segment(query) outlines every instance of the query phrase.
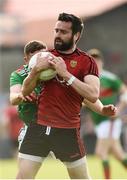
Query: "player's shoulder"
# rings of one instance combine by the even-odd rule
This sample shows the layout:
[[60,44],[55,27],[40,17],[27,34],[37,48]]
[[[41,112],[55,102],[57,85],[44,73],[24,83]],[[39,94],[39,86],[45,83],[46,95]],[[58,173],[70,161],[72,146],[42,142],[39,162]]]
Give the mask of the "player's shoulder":
[[82,50],[77,48],[76,51],[78,55],[79,53],[79,55],[83,61],[84,60],[86,62],[91,62],[92,64],[96,64],[93,57],[88,54],[87,52],[83,51]]
[[[76,50],[71,54],[69,54],[69,56],[78,57],[82,59],[82,61],[89,62],[89,61],[95,63],[95,62],[92,56],[91,56],[87,53],[86,52],[81,50],[82,49],[76,48]],[[57,50],[53,49],[49,49],[49,53],[50,52],[55,55],[58,56],[61,54],[61,52],[60,54]]]
[[14,71],[14,72],[18,73],[24,69],[24,65],[23,65],[19,67]]
[[16,73],[20,75],[20,76],[24,76],[28,74],[29,70],[27,65],[23,65],[21,66],[17,69],[14,71]]

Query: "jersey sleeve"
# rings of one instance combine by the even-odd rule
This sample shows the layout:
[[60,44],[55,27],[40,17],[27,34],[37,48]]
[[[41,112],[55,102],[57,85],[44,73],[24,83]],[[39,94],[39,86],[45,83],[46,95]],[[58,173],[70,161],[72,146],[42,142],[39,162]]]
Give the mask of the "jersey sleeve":
[[84,76],[89,75],[94,75],[98,77],[99,77],[99,74],[97,65],[94,60],[93,58],[89,57],[87,57],[86,61],[84,61],[83,67],[85,71],[84,72]]
[[22,84],[23,81],[20,75],[15,72],[12,72],[10,76],[10,87],[17,84]]
[[91,59],[90,67],[89,72],[89,74],[96,75],[94,76],[99,76],[98,69],[97,65],[93,59]]

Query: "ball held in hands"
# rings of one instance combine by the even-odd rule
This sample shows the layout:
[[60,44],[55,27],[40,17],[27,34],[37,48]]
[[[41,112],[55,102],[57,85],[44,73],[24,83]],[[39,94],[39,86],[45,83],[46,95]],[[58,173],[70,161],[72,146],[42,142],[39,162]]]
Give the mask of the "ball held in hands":
[[[39,79],[43,81],[46,81],[51,79],[55,77],[57,73],[56,72],[54,69],[48,68],[50,69],[43,70],[40,74],[40,75]],[[40,52],[38,53],[37,53],[31,57],[30,61],[29,62],[29,67],[28,65],[29,69],[32,69],[36,64],[38,54],[40,54],[40,57],[46,58],[47,56],[47,60],[51,58],[49,57],[53,58],[51,57],[49,52]]]

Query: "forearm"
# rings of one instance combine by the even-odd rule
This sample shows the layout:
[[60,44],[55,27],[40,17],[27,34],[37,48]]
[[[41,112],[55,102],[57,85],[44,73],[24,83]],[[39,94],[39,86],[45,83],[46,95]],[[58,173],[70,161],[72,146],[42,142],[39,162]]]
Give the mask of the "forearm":
[[23,95],[25,96],[30,94],[35,88],[37,84],[40,73],[39,73],[33,68],[31,72],[29,74],[25,79],[23,82],[22,89],[23,90],[21,90]]
[[[99,96],[99,89],[94,86],[94,87],[89,84],[85,82],[80,81],[79,79],[75,78],[75,79],[71,85],[77,92],[78,93],[84,98],[93,103],[95,103]],[[67,82],[72,76],[73,75],[68,72],[64,78]]]
[[91,103],[91,102],[85,99],[84,98],[83,102],[87,107],[93,111],[102,115],[103,115],[103,107],[104,107],[100,100],[98,99],[95,103]]

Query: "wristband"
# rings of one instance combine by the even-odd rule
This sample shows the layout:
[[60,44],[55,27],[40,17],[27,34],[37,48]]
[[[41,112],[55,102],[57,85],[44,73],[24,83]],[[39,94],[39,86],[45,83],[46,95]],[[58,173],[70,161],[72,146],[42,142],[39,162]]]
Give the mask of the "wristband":
[[71,78],[67,81],[66,85],[67,84],[68,86],[71,85],[76,78],[75,76],[71,76]]

